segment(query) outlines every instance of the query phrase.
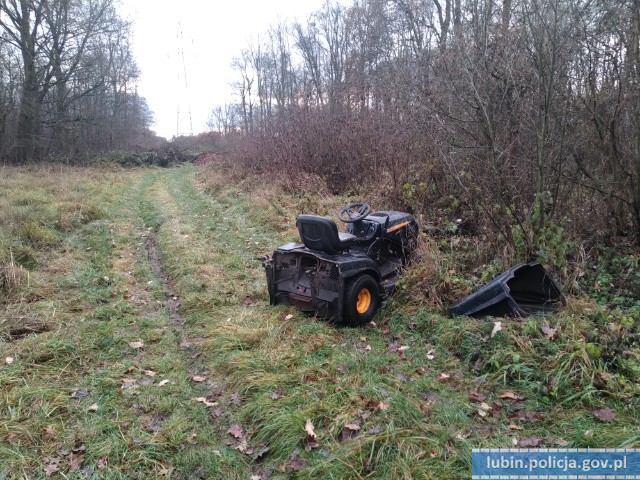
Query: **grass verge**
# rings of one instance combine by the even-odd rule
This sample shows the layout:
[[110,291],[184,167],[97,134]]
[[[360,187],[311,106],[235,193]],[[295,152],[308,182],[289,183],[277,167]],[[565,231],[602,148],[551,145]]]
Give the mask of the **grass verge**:
[[456,283],[455,260],[440,244],[424,241],[420,258],[405,277],[403,287],[367,328],[338,328],[290,309],[269,307],[260,256],[297,237],[294,218],[303,211],[332,214],[348,199],[280,187],[221,162],[204,167],[104,171],[55,167],[56,171],[13,169],[2,183],[0,233],[5,298],[0,328],[2,353],[0,415],[0,475],[10,478],[55,476],[109,478],[468,478],[471,447],[556,446],[637,447],[640,442],[638,415],[638,318],[627,312],[610,310],[585,300],[572,300],[560,314],[521,321],[452,319],[440,314],[445,298],[469,287]]

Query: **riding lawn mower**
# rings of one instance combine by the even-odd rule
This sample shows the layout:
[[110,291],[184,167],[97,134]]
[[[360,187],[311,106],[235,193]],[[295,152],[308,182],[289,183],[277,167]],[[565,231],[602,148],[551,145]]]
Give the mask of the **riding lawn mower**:
[[345,232],[339,232],[336,223],[330,218],[317,215],[299,215],[296,224],[302,244],[288,243],[279,247],[263,261],[266,272],[270,303],[274,305],[293,305],[301,310],[330,320],[338,324],[357,326],[368,323],[393,290],[403,268],[410,259],[415,250],[418,236],[418,226],[414,217],[407,213],[395,211],[382,211],[371,213],[371,207],[366,203],[352,203],[340,211],[338,217],[346,226]]

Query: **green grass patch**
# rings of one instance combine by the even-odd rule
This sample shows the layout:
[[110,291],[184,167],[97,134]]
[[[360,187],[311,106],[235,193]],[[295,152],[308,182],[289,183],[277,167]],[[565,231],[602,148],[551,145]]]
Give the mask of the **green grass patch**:
[[[346,200],[318,192],[301,193],[223,164],[201,168],[191,166],[105,171],[56,167],[33,181],[33,170],[17,169],[2,177],[0,232],[0,286],[6,294],[0,320],[0,389],[0,473],[10,478],[38,478],[53,470],[72,478],[252,478],[468,478],[473,447],[510,447],[532,442],[545,447],[639,447],[639,317],[633,309],[607,307],[584,299],[574,300],[559,314],[522,320],[450,318],[441,314],[448,301],[500,268],[495,261],[481,271],[466,272],[455,245],[424,239],[419,260],[409,270],[397,295],[376,315],[374,324],[358,329],[338,327],[288,308],[270,308],[260,258],[280,244],[297,239],[295,219],[299,212],[333,214]],[[467,245],[469,259],[480,247]],[[614,413],[601,418],[603,408]]]

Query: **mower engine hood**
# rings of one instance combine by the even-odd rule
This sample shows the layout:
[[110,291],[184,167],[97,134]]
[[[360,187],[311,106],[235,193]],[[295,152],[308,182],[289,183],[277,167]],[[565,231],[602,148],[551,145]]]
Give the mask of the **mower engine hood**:
[[489,283],[449,308],[449,312],[455,316],[469,316],[479,318],[487,316],[499,316],[526,317],[529,313],[555,311],[564,299],[560,289],[540,263],[532,262],[517,265],[498,275]]

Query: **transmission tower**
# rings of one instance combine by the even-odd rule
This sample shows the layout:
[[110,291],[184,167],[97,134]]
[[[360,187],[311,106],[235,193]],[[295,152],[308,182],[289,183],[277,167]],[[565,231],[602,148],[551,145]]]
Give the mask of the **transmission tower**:
[[176,133],[176,137],[183,135],[193,135],[193,130],[190,99],[187,72],[187,63],[185,60],[185,45],[182,27],[180,22],[178,22],[177,35],[177,64],[178,68],[177,77],[177,110]]

